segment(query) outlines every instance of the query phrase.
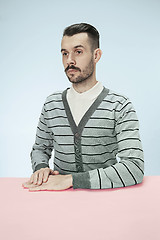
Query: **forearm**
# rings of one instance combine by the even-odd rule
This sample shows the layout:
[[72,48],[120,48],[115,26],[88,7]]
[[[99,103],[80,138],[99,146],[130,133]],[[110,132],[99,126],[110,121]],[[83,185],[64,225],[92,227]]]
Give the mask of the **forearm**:
[[45,121],[45,114],[44,105],[42,109],[42,112],[40,116],[37,128],[36,137],[35,142],[32,148],[31,154],[30,154],[33,172],[40,169],[40,168],[49,166],[49,160],[50,160],[53,148],[53,142],[52,133],[48,127]]
[[31,158],[32,168],[33,172],[34,172],[40,169],[41,168],[46,167],[48,166],[49,168],[49,159],[50,159],[49,155],[44,152],[44,149],[40,149],[37,144],[36,147],[34,143],[33,148],[31,154],[30,153]]
[[96,169],[86,172],[72,174],[73,178],[73,187],[74,189],[79,188],[96,189],[115,188],[125,187],[135,185],[141,183],[143,179],[144,174],[143,169],[143,161],[140,165],[137,163],[135,164],[134,160],[130,161],[131,160],[124,161],[126,160],[122,160],[122,161],[118,163],[104,169],[102,168]]

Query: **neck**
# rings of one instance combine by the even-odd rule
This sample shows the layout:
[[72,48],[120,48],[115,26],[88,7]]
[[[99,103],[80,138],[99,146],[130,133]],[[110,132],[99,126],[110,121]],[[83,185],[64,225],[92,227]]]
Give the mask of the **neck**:
[[98,82],[96,79],[97,78],[91,78],[93,79],[88,78],[90,79],[87,79],[81,82],[77,83],[72,83],[73,88],[79,93],[82,93],[89,90],[91,88]]

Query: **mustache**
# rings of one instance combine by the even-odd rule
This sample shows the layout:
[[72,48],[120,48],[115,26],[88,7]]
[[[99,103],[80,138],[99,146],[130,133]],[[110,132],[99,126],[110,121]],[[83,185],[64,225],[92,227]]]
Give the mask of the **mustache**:
[[79,70],[80,72],[80,69],[73,66],[69,67],[69,65],[65,70],[66,73],[69,69]]

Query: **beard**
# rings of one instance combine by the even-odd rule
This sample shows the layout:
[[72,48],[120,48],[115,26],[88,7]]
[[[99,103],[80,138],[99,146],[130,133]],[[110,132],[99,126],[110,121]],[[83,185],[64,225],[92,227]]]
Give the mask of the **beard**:
[[78,83],[82,82],[86,80],[92,76],[94,71],[94,65],[92,57],[89,63],[83,71],[77,70],[80,71],[80,76],[79,74],[76,78],[75,74],[72,75],[72,77],[70,77],[66,74],[68,78],[71,83]]

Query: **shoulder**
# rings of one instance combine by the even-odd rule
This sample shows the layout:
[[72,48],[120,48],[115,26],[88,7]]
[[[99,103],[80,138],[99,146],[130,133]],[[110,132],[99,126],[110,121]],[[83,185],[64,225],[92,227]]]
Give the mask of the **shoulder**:
[[129,98],[129,97],[121,93],[114,91],[110,89],[107,90],[109,90],[107,95],[106,96],[103,101],[104,101],[104,102],[108,107],[109,105],[111,109],[115,110],[115,111],[118,115],[119,113],[133,110],[135,111],[135,110],[132,103]]
[[57,100],[61,101],[62,99],[62,94],[64,90],[58,90],[54,92],[46,97],[45,104],[46,104],[52,101],[57,101]]
[[112,101],[116,101],[122,103],[127,102],[125,101],[129,101],[129,98],[125,95],[121,93],[115,91],[111,89],[108,89],[109,91],[106,97],[108,99]]

